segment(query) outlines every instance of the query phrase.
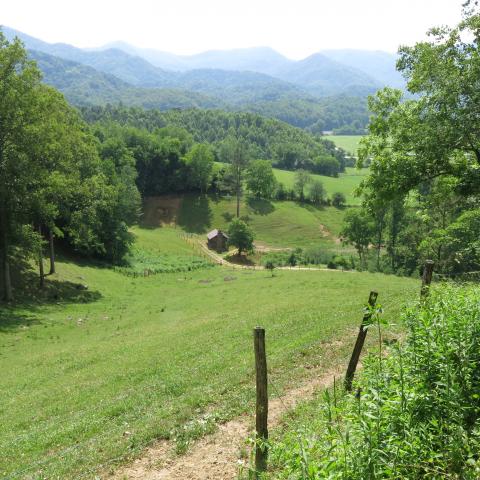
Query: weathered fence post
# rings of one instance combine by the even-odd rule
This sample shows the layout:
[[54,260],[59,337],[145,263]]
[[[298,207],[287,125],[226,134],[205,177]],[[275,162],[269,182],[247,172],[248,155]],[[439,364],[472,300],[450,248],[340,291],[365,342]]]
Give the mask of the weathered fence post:
[[[361,323],[356,341],[348,366],[345,378],[345,389],[351,392],[353,380],[360,356],[365,340],[367,333],[366,325],[372,314],[370,311],[367,311],[364,316]],[[374,291],[371,291],[369,297],[368,304],[371,308],[375,306],[378,295],[378,293]]]
[[426,260],[423,271],[422,280],[421,292],[420,293],[421,298],[422,298],[428,295],[429,290],[432,278],[434,266],[434,262],[431,260]]
[[255,365],[256,371],[256,434],[255,457],[255,469],[257,474],[266,471],[267,467],[267,460],[268,452],[265,443],[268,438],[268,402],[267,379],[267,369],[265,343],[265,329],[260,327],[255,327],[254,332]]

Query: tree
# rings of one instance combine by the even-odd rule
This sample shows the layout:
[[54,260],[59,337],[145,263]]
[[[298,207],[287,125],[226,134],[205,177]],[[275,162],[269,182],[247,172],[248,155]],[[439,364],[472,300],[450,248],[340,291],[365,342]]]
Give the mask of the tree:
[[229,245],[235,246],[238,250],[238,254],[241,255],[243,251],[249,252],[253,250],[253,246],[254,234],[251,228],[243,221],[237,218],[232,221],[230,225],[228,230],[229,238]]
[[343,228],[340,235],[344,238],[345,242],[353,245],[357,251],[361,263],[365,266],[366,262],[366,256],[369,246],[372,241],[373,231],[373,224],[371,219],[365,211],[358,209],[347,210],[345,215]]
[[191,187],[200,189],[201,192],[206,192],[211,182],[214,163],[214,156],[211,147],[207,144],[195,144],[189,151],[185,157],[186,163],[189,170],[188,175],[188,183]]
[[32,118],[38,116],[36,97],[36,91],[40,81],[40,72],[28,58],[20,40],[16,39],[10,44],[0,30],[0,189],[0,243],[1,267],[3,279],[4,297],[9,302],[12,298],[12,289],[10,273],[10,263],[13,244],[23,240],[31,240],[36,238],[29,234],[30,227],[24,228],[26,217],[22,207],[30,204],[31,196],[30,186],[35,179],[41,167],[30,162],[29,151],[33,144],[29,129]]
[[250,162],[250,158],[247,146],[244,141],[230,137],[223,142],[222,148],[223,154],[222,153],[223,158],[228,159],[231,176],[233,180],[233,186],[236,196],[237,204],[236,211],[237,219],[240,215],[240,201],[242,193],[244,174]]
[[265,269],[270,270],[272,278],[274,275],[274,269],[276,268],[275,264],[272,260],[268,260],[265,264]]
[[334,192],[332,196],[332,205],[337,208],[342,208],[345,206],[346,202],[346,198],[344,194],[340,192]]
[[359,152],[359,165],[371,159],[370,174],[363,183],[362,189],[367,199],[377,197],[384,199],[407,193],[424,183],[440,176],[449,175],[459,178],[467,193],[480,193],[480,136],[480,117],[477,112],[480,101],[480,90],[476,87],[480,76],[480,14],[465,10],[465,19],[455,28],[434,28],[429,33],[430,41],[421,42],[412,47],[401,47],[398,67],[408,80],[407,87],[410,93],[415,94],[418,98],[404,101],[401,91],[386,88],[369,100],[369,108],[374,113],[369,129],[369,135],[362,140]]
[[271,164],[268,160],[255,160],[250,163],[247,170],[246,179],[248,189],[258,198],[270,198],[273,196],[277,183]]
[[311,183],[309,193],[310,200],[313,204],[318,205],[322,205],[324,201],[326,194],[326,192],[322,182],[318,180],[316,180]]
[[304,190],[306,186],[311,182],[312,178],[310,174],[305,170],[301,169],[296,171],[295,175],[294,188],[298,195],[301,202],[303,202],[305,198],[304,195]]

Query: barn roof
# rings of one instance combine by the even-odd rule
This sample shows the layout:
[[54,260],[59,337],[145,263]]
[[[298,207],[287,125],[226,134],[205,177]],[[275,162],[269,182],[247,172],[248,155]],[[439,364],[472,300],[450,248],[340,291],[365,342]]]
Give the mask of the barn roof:
[[226,238],[229,236],[222,231],[217,229],[214,229],[207,234],[207,239],[210,240],[214,238],[218,235],[220,234]]

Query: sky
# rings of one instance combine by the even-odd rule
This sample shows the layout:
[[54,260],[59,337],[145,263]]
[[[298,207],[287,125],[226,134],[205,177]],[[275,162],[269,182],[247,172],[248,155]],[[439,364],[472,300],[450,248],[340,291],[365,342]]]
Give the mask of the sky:
[[355,48],[395,52],[400,44],[412,44],[425,38],[425,32],[433,26],[457,23],[461,17],[462,0],[217,0],[0,0],[0,23],[46,41],[67,43],[80,47],[97,47],[113,41],[121,40],[140,47],[146,47],[186,55],[208,50],[268,46],[293,59],[301,59],[322,49]]

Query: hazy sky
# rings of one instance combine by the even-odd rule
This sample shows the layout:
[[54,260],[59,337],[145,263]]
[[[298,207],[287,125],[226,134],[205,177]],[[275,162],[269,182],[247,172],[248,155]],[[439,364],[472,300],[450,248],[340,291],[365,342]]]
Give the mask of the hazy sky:
[[224,49],[257,46],[270,46],[291,58],[299,59],[324,48],[359,48],[395,51],[399,44],[411,44],[423,38],[427,28],[442,24],[455,24],[460,18],[462,0],[210,0],[0,0],[0,25],[7,25],[49,42],[65,42],[81,47],[99,46],[115,40],[121,40],[143,47],[149,47],[181,54],[189,54],[211,49]]

